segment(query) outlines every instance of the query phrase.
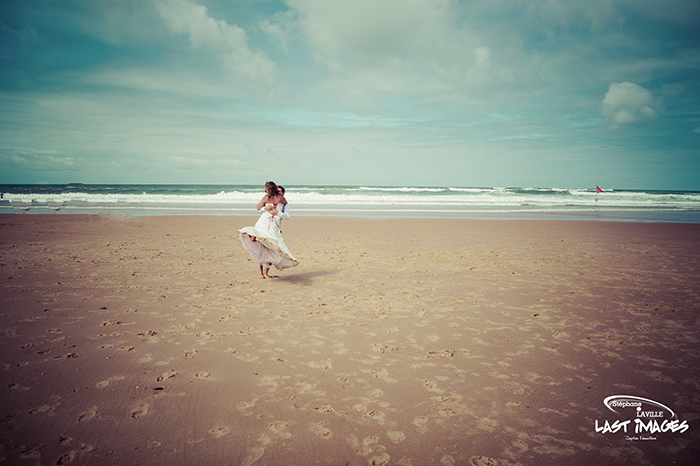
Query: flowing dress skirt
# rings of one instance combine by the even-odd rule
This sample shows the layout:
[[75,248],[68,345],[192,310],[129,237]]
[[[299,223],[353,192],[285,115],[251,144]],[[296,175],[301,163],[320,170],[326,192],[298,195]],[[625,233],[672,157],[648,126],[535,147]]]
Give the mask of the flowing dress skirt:
[[294,257],[287,247],[281,235],[280,225],[281,219],[266,212],[264,212],[253,227],[245,227],[239,230],[239,237],[244,247],[251,255],[255,261],[267,267],[275,266],[279,270],[286,268],[297,266],[299,263]]

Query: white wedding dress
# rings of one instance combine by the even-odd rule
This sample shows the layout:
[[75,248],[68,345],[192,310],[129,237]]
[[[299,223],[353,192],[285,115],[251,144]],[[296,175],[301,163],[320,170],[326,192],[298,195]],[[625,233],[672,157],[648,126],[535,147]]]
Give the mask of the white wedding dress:
[[276,215],[272,215],[267,211],[263,212],[254,227],[245,227],[239,230],[239,237],[245,249],[250,253],[254,260],[266,267],[274,266],[279,270],[286,268],[297,266],[299,263],[294,257],[287,247],[281,235],[281,219],[290,217],[283,212],[288,208],[287,204],[280,204],[278,208],[280,212]]

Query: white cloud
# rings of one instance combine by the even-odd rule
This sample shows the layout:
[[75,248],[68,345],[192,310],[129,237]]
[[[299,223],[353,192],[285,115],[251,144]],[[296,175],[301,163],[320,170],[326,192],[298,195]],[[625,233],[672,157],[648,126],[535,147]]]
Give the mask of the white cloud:
[[466,27],[456,23],[455,3],[450,0],[358,0],[351,2],[336,0],[287,0],[287,4],[297,13],[299,26],[317,60],[338,73],[339,88],[343,87],[359,94],[365,91],[407,93],[441,92],[459,90],[482,90],[490,86],[494,78],[489,49]]
[[210,16],[206,7],[190,0],[163,0],[156,3],[156,8],[173,33],[187,35],[194,49],[207,50],[219,59],[225,68],[229,72],[229,76],[238,87],[255,94],[269,96],[275,92],[277,69],[276,64],[272,61],[261,51],[252,50],[248,44],[248,37],[245,31],[236,25],[229,24],[225,21],[215,19]]
[[583,27],[596,31],[610,25],[618,25],[623,22],[623,18],[616,7],[614,0],[590,0],[583,2],[573,2],[569,0],[533,0],[526,3],[527,17],[544,31],[551,36],[557,31]]
[[27,150],[2,150],[0,153],[0,165],[2,165],[7,169],[14,169],[18,168],[31,171],[35,170],[40,171],[57,171],[70,170],[75,168],[77,164],[77,160],[75,157],[59,156],[44,153],[42,154]]
[[432,48],[431,42],[442,42],[446,26],[449,21],[449,2],[442,0],[391,0],[378,2],[373,0],[358,0],[351,2],[332,0],[288,0],[289,5],[298,11],[301,27],[313,47],[319,52],[329,56],[348,55],[359,60],[368,60],[381,59],[394,55],[401,56],[427,48]]
[[284,53],[289,53],[289,45],[288,45],[292,32],[295,28],[296,14],[292,9],[286,12],[278,12],[274,14],[270,20],[261,21],[259,24],[260,29],[279,44]]
[[81,6],[88,14],[81,14],[76,11],[68,21],[73,21],[86,33],[116,46],[125,46],[137,44],[147,44],[156,40],[164,31],[157,14],[154,10],[153,1],[135,0],[71,0]]
[[232,94],[230,88],[224,83],[209,79],[202,70],[183,70],[172,67],[158,66],[144,67],[118,67],[93,70],[74,75],[77,81],[95,85],[115,87],[150,92],[161,92],[221,99]]
[[610,84],[608,92],[606,93],[602,103],[601,111],[604,117],[614,124],[620,126],[647,123],[655,120],[658,115],[658,110],[659,102],[655,100],[650,91],[636,84],[628,82]]

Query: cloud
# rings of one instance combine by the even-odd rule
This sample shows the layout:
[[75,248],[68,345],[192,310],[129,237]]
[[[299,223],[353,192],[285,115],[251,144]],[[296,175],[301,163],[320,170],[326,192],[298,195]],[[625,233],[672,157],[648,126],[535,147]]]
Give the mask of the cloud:
[[221,155],[214,158],[204,157],[189,156],[179,153],[182,155],[167,155],[162,159],[169,164],[170,169],[183,170],[200,170],[209,171],[213,169],[222,170],[236,169],[249,166],[248,164],[236,158],[230,156]]
[[700,3],[695,0],[667,0],[663,1],[653,0],[617,0],[619,7],[622,11],[637,15],[655,22],[665,22],[680,26],[688,25],[695,29],[700,18]]
[[449,0],[358,0],[351,2],[335,0],[285,0],[297,16],[298,25],[316,59],[338,73],[344,86],[379,92],[409,93],[463,90],[482,90],[490,86],[494,76],[491,60],[491,51],[466,26],[457,24],[454,3]]
[[662,84],[661,89],[662,95],[666,98],[673,98],[678,97],[683,94],[685,90],[683,86],[677,83],[671,84]]
[[19,169],[31,171],[57,171],[72,170],[76,168],[78,160],[74,157],[58,156],[50,154],[42,154],[26,150],[0,150],[0,164],[7,169]]
[[285,12],[278,12],[273,15],[270,20],[260,21],[259,26],[262,31],[276,41],[285,54],[289,52],[289,46],[288,44],[293,31],[296,29],[296,13],[292,10]]
[[611,25],[621,25],[624,19],[616,7],[614,0],[591,0],[584,2],[573,2],[569,0],[534,0],[526,3],[526,18],[551,37],[560,32],[587,26],[592,31],[597,31]]
[[35,29],[29,26],[25,25],[23,27],[15,29],[8,26],[2,21],[0,21],[0,33],[9,35],[13,36],[17,38],[23,42],[34,42],[38,41],[39,37]]
[[187,35],[193,48],[200,50],[207,50],[215,56],[229,73],[229,77],[237,86],[250,93],[269,96],[274,93],[277,77],[277,65],[272,61],[261,51],[252,50],[248,44],[248,37],[245,30],[236,25],[229,24],[225,21],[215,19],[210,16],[206,7],[190,0],[164,0],[156,3],[156,8],[173,33]]
[[610,84],[609,89],[603,100],[601,110],[603,116],[615,125],[621,126],[648,123],[653,121],[657,118],[659,102],[655,100],[650,91],[636,84],[628,82]]
[[298,11],[301,27],[314,49],[327,56],[336,56],[346,54],[358,60],[372,61],[392,56],[402,56],[428,48],[433,48],[435,42],[443,42],[445,27],[449,21],[449,2],[441,0],[411,0],[399,1],[393,0],[377,2],[372,0],[359,0],[351,2],[320,0],[288,0],[288,4]]
[[79,9],[71,13],[63,12],[63,22],[76,24],[79,29],[92,36],[118,47],[139,44],[148,44],[158,40],[164,30],[158,15],[155,11],[153,1],[135,0],[72,0],[72,2],[82,7],[88,15],[82,14]]
[[172,66],[148,66],[119,67],[91,70],[75,75],[76,81],[99,86],[114,87],[148,92],[180,94],[182,96],[199,96],[219,99],[230,96],[232,93],[229,85],[208,78],[205,71],[197,69],[182,70]]

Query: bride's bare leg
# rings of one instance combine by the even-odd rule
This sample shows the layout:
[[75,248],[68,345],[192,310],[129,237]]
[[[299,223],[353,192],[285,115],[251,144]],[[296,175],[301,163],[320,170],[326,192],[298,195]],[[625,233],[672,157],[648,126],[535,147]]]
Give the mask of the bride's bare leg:
[[269,272],[270,268],[268,267],[266,269],[265,267],[264,273],[264,277],[262,278],[271,278],[269,274]]
[[260,264],[260,278],[264,279],[267,278],[265,272],[264,274],[264,269],[262,264]]

